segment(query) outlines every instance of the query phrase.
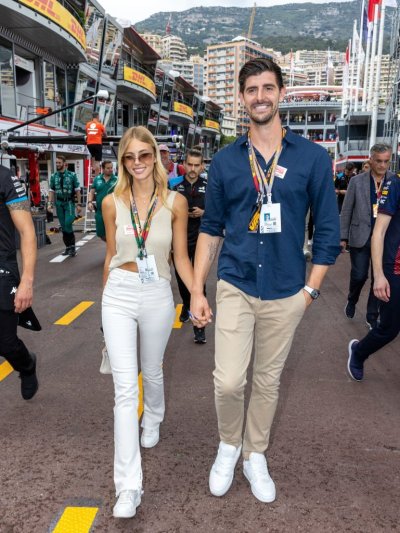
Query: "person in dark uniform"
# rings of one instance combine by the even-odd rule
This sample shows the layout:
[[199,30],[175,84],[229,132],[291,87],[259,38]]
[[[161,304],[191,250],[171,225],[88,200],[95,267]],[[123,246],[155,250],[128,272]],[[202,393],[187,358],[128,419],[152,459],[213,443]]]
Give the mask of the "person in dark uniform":
[[117,182],[117,177],[113,172],[113,165],[111,161],[107,160],[102,162],[102,173],[97,176],[94,180],[91,187],[88,200],[88,209],[93,212],[94,208],[94,199],[96,199],[95,221],[96,223],[96,233],[104,242],[106,239],[105,227],[101,209],[102,202],[106,195],[112,192]]
[[342,207],[345,197],[350,180],[354,174],[355,167],[353,163],[347,163],[343,173],[337,175],[334,183],[335,187],[335,191],[337,195],[339,213],[341,213]]
[[81,209],[81,196],[80,185],[76,174],[67,170],[66,159],[62,154],[56,157],[56,165],[57,171],[52,175],[50,180],[48,209],[52,209],[54,204],[54,197],[57,214],[63,233],[63,240],[66,248],[62,255],[68,255],[72,257],[76,255],[75,244],[75,238],[72,225],[75,219],[75,194],[78,200],[77,211],[80,215]]
[[[33,291],[33,285],[37,243],[34,226],[30,211],[30,204],[24,188],[16,176],[13,176],[10,170],[0,164],[0,353],[20,375],[22,397],[26,400],[32,399],[38,389],[38,382],[36,374],[36,357],[17,336],[17,328],[20,318],[20,314],[26,311],[32,305]],[[22,260],[22,274],[20,278],[16,254],[15,230],[19,231]]]
[[[190,260],[194,265],[195,252],[200,226],[202,216],[204,212],[206,187],[207,182],[205,178],[200,176],[204,170],[204,164],[202,152],[198,150],[192,149],[187,152],[184,163],[185,173],[183,181],[172,189],[177,191],[187,198],[188,206],[188,252]],[[189,322],[190,294],[188,290],[176,271],[176,277],[180,294],[182,299],[183,305],[180,317],[181,322]],[[198,344],[203,344],[206,342],[205,333],[205,327],[200,328],[193,325],[194,331],[194,342]]]

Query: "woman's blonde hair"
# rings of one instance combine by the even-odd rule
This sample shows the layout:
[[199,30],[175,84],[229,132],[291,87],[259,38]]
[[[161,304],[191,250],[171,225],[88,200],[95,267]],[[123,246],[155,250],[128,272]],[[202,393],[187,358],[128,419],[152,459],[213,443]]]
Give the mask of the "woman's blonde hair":
[[164,205],[166,206],[167,194],[168,190],[167,188],[168,178],[167,173],[161,161],[160,154],[156,140],[150,131],[143,126],[136,126],[128,129],[124,134],[119,144],[118,155],[118,179],[114,190],[115,196],[121,196],[127,191],[131,190],[133,183],[133,178],[124,166],[124,156],[131,141],[134,139],[150,145],[153,150],[155,161],[153,174],[153,178],[159,194]]

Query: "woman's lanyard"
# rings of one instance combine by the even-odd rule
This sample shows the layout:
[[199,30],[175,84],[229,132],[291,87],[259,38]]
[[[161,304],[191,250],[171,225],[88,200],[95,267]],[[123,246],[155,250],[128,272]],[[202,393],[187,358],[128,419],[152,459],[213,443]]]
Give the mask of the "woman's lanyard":
[[258,193],[257,204],[261,207],[263,196],[266,195],[268,204],[272,204],[272,189],[275,177],[275,171],[283,148],[282,141],[286,134],[286,130],[282,127],[282,139],[274,155],[272,163],[265,174],[258,161],[251,141],[250,132],[248,134],[248,150],[250,166],[255,187]]
[[136,203],[134,199],[133,191],[131,191],[130,205],[130,211],[133,228],[138,250],[138,255],[140,259],[147,256],[145,245],[150,229],[151,224],[155,209],[157,204],[158,194],[157,188],[155,188],[153,192],[148,210],[146,219],[142,228]]

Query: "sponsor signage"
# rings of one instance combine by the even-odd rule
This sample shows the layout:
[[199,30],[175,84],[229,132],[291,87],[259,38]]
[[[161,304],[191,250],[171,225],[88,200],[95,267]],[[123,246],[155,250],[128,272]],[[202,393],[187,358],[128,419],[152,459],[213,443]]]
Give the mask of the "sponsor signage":
[[124,65],[124,81],[132,83],[144,88],[150,92],[155,96],[156,94],[156,88],[154,82],[148,77],[142,73]]
[[86,50],[86,41],[84,29],[68,10],[63,7],[60,3],[55,0],[18,0],[23,4],[29,7],[35,11],[43,15],[54,22],[59,26],[64,29],[81,44],[81,46]]
[[219,122],[207,119],[205,121],[205,128],[213,129],[219,131],[220,131],[220,127]]
[[179,113],[184,114],[188,116],[193,119],[193,109],[189,106],[179,102],[173,102],[173,111]]

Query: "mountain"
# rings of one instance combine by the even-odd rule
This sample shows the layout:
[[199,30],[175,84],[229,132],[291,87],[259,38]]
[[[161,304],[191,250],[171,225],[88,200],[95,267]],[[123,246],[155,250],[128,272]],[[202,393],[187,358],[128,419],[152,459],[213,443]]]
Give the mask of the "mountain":
[[[345,51],[348,41],[352,36],[354,19],[360,20],[361,1],[333,2],[322,4],[308,3],[298,4],[290,4],[268,7],[257,7],[251,38],[266,47],[287,53],[291,49],[332,49]],[[216,7],[198,7],[180,12],[159,12],[136,24],[134,28],[141,33],[147,32],[165,35],[167,21],[171,18],[170,26],[172,34],[180,36],[187,45],[190,54],[197,53],[203,55],[207,45],[230,40],[239,35],[247,35],[252,8]],[[387,7],[386,34],[386,47],[387,51],[393,15],[393,9]]]

